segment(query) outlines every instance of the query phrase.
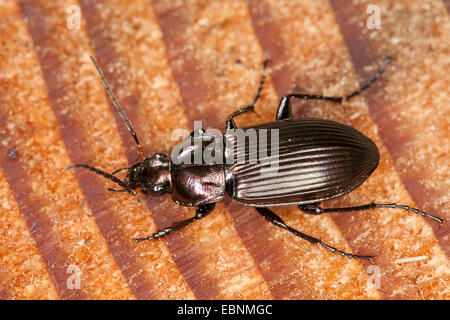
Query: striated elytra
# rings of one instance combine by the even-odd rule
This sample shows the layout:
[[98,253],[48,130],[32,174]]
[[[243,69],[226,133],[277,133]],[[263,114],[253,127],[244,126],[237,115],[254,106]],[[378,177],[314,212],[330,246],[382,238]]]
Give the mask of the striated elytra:
[[[206,216],[213,211],[216,202],[223,200],[227,193],[233,201],[252,207],[266,220],[313,244],[319,244],[331,251],[347,257],[372,260],[372,256],[358,255],[339,250],[314,237],[308,235],[287,225],[270,207],[275,206],[296,205],[305,213],[319,215],[328,212],[341,212],[360,211],[378,208],[396,208],[407,210],[442,223],[440,218],[411,207],[394,203],[383,204],[373,203],[341,208],[321,208],[320,202],[347,194],[362,184],[376,168],[379,162],[379,152],[374,142],[354,128],[331,120],[310,118],[302,119],[292,119],[291,98],[310,100],[324,100],[339,104],[357,95],[379,77],[391,58],[386,58],[377,72],[358,90],[344,97],[332,97],[295,93],[282,97],[273,122],[238,129],[233,118],[243,113],[252,112],[261,92],[266,76],[264,71],[254,99],[250,105],[235,112],[228,117],[225,127],[226,131],[223,136],[209,134],[202,129],[194,131],[173,149],[179,153],[165,154],[158,153],[151,157],[147,157],[141,146],[133,128],[115,97],[95,60],[91,57],[106,89],[119,113],[125,122],[136,143],[141,161],[133,166],[119,169],[111,174],[86,164],[76,164],[68,168],[83,167],[116,183],[121,188],[108,188],[112,191],[125,192],[135,195],[140,192],[152,196],[170,194],[175,203],[185,206],[196,206],[196,214],[191,218],[176,222],[171,226],[158,231],[147,237],[134,239],[138,242],[156,239],[187,226],[191,223]],[[117,174],[122,171],[127,172],[124,179],[117,178]],[[204,155],[209,150],[210,159],[195,157]]]
[[[288,121],[279,121],[263,124],[251,128],[271,130],[275,128],[279,130],[278,166],[271,170],[269,165],[243,163],[225,166],[225,171],[229,173],[227,181],[229,193],[233,200],[246,205],[259,206],[299,205],[316,203],[343,195],[357,188],[377,167],[379,160],[379,154],[376,145],[368,138],[352,127],[329,120],[321,119],[295,119]],[[268,145],[268,155],[272,153]],[[267,159],[261,158],[262,163]]]

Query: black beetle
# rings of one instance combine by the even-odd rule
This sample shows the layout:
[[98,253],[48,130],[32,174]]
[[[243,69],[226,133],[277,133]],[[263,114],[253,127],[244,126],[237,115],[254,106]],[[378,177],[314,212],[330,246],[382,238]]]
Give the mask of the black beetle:
[[[177,204],[196,207],[195,217],[176,222],[171,226],[159,231],[148,237],[135,239],[137,242],[159,238],[187,226],[191,223],[208,215],[215,208],[215,203],[223,199],[226,193],[235,201],[255,208],[266,220],[314,244],[319,244],[331,251],[352,258],[360,258],[371,260],[370,256],[356,255],[339,250],[318,239],[305,234],[285,224],[281,218],[268,208],[272,206],[296,205],[303,211],[310,214],[319,215],[326,212],[342,212],[359,211],[377,208],[397,208],[408,210],[442,223],[442,219],[405,205],[368,203],[364,205],[340,208],[320,208],[320,202],[340,196],[350,192],[362,184],[376,168],[379,162],[379,153],[376,145],[367,137],[352,127],[329,120],[312,118],[292,119],[290,99],[322,100],[340,103],[357,95],[379,77],[390,60],[386,58],[377,72],[358,90],[344,97],[332,97],[304,94],[290,94],[281,98],[276,115],[276,121],[244,128],[243,132],[250,129],[255,130],[258,139],[262,132],[275,129],[278,136],[278,144],[275,149],[266,143],[264,156],[255,163],[250,162],[250,156],[256,154],[250,141],[245,139],[241,149],[235,134],[229,132],[236,128],[233,118],[245,112],[253,112],[264,83],[267,61],[264,62],[264,70],[257,93],[252,104],[231,114],[226,121],[226,132],[222,139],[207,133],[202,129],[193,131],[183,142],[186,147],[180,154],[172,155],[158,153],[151,157],[146,156],[131,124],[117,101],[95,59],[91,58],[116,108],[125,122],[137,145],[141,161],[133,166],[119,169],[110,174],[87,164],[76,164],[68,168],[83,167],[107,178],[118,184],[121,188],[108,188],[112,191],[128,192],[133,195],[140,192],[154,196],[158,196],[169,193]],[[192,157],[196,152],[205,150],[205,143],[216,140],[222,143],[221,163],[211,163],[202,159],[200,163],[191,164]],[[127,170],[125,180],[120,179],[115,175],[122,170]],[[274,160],[276,164],[275,168],[271,167]],[[244,161],[237,161],[241,155]],[[196,143],[196,139],[200,139],[200,144]]]

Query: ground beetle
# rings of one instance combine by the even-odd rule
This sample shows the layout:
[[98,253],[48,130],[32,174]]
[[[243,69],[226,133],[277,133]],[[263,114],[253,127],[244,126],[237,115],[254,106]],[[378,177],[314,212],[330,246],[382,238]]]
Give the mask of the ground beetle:
[[[331,251],[350,258],[360,258],[371,260],[370,256],[356,255],[339,250],[314,237],[305,234],[285,224],[283,220],[267,207],[287,205],[297,205],[302,212],[318,215],[328,212],[341,212],[360,211],[378,208],[397,208],[407,210],[442,223],[442,219],[405,205],[369,203],[364,205],[339,208],[321,208],[320,202],[341,196],[352,191],[364,182],[376,168],[379,162],[379,153],[376,145],[367,137],[352,127],[329,120],[312,118],[292,119],[290,99],[295,98],[310,100],[324,100],[339,104],[359,94],[378,78],[390,60],[386,58],[377,72],[358,90],[344,97],[332,97],[294,93],[282,97],[276,113],[276,121],[244,128],[242,130],[253,129],[260,133],[262,129],[278,129],[279,140],[276,169],[270,170],[267,164],[245,162],[187,164],[183,161],[184,154],[179,155],[177,160],[170,155],[157,153],[152,157],[146,156],[131,124],[116,99],[95,59],[91,57],[106,89],[119,113],[125,122],[135,141],[142,161],[131,167],[122,168],[111,173],[106,172],[86,164],[76,164],[68,168],[83,167],[107,178],[118,184],[122,188],[108,188],[112,191],[128,192],[133,195],[141,192],[155,197],[168,193],[177,204],[196,207],[196,214],[191,218],[173,223],[171,226],[159,231],[148,237],[135,239],[137,242],[159,238],[187,226],[211,213],[216,203],[224,198],[226,193],[236,202],[249,206],[253,206],[262,217],[274,224],[313,244],[319,244]],[[254,112],[254,106],[260,95],[264,83],[267,61],[265,61],[263,73],[256,96],[250,105],[235,112],[228,117],[225,128],[227,133],[236,128],[233,118],[243,113]],[[236,138],[224,133],[224,153],[235,150],[234,159],[240,152],[249,157],[248,141],[243,150],[236,150]],[[204,141],[211,141],[214,137],[202,130],[194,131],[183,141],[194,147],[189,151],[195,151],[194,139],[199,137]],[[115,174],[126,169],[126,176],[124,180],[119,179]],[[275,151],[268,146],[266,151]]]

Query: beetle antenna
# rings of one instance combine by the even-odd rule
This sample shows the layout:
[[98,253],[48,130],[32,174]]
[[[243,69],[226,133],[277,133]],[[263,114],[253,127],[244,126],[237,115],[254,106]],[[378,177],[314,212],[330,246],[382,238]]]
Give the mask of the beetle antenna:
[[146,156],[144,151],[137,137],[136,133],[127,117],[109,86],[109,85],[101,70],[93,56],[90,56],[90,57],[96,68],[107,91],[111,98],[112,98],[114,105],[122,118],[125,122],[128,128],[136,143],[138,150],[139,155],[142,160],[145,160]]
[[111,174],[86,164],[76,164],[66,168],[65,170],[69,170],[74,168],[81,167],[85,168],[96,173],[97,174],[102,176],[116,183],[126,190],[128,191],[129,190],[127,184],[123,181]]

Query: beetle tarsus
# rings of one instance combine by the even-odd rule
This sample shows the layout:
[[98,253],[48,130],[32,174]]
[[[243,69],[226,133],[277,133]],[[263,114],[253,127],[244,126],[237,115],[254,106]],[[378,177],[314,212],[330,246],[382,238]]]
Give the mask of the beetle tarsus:
[[406,205],[396,204],[397,203],[381,204],[372,202],[370,203],[358,206],[345,207],[339,208],[323,208],[318,205],[298,205],[299,209],[306,213],[310,214],[319,215],[323,213],[330,212],[347,212],[362,211],[369,210],[377,208],[389,208],[393,209],[397,208],[412,212],[420,215],[425,218],[429,218],[439,223],[443,224],[443,219],[412,207]]
[[234,129],[236,126],[233,119],[237,116],[244,113],[251,112],[255,112],[254,110],[254,106],[260,97],[262,91],[266,76],[266,70],[268,61],[266,58],[263,63],[263,71],[257,91],[257,92],[251,104],[244,108],[242,108],[232,113],[227,119],[225,129]]
[[355,96],[360,94],[362,91],[366,89],[380,76],[387,65],[390,62],[391,58],[390,56],[387,56],[384,60],[383,62],[376,72],[357,90],[354,92],[348,95],[343,99],[344,101],[349,99]]
[[291,120],[292,118],[291,104],[290,99],[293,98],[297,98],[307,100],[322,100],[341,104],[345,101],[350,99],[355,96],[360,94],[364,90],[368,88],[382,73],[385,68],[391,59],[388,55],[385,59],[379,69],[371,76],[369,80],[364,83],[359,89],[343,97],[332,97],[328,96],[297,93],[289,94],[282,97],[279,104],[276,114],[276,120]]
[[256,207],[255,209],[261,214],[263,218],[275,225],[286,230],[303,239],[313,244],[320,244],[327,249],[334,253],[336,253],[349,258],[358,258],[367,260],[372,261],[372,257],[370,256],[357,255],[345,252],[337,249],[325,243],[321,240],[308,235],[301,232],[285,224],[285,223],[279,216],[269,209],[264,207]]
[[432,219],[441,224],[445,221],[444,220],[436,216],[429,214],[425,212],[409,206],[394,203],[388,204],[381,204],[371,203],[372,206],[380,208],[397,208],[409,211],[420,215],[425,218],[429,218]]
[[135,239],[136,243],[138,243],[142,241],[150,241],[154,239],[157,239],[164,236],[169,234],[173,229],[172,227],[169,227],[152,234],[152,236],[141,238],[137,238]]
[[345,252],[337,249],[321,241],[317,242],[327,249],[334,253],[341,254],[339,255],[354,259],[364,259],[370,261],[374,260],[372,256],[357,255]]

